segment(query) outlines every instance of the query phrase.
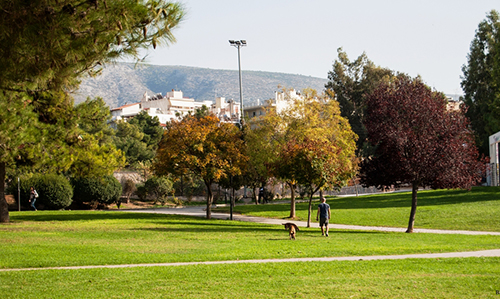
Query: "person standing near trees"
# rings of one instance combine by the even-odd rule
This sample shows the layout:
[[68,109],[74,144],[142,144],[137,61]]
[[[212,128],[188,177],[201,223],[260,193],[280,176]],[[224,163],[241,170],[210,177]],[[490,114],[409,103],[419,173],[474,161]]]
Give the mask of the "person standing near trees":
[[31,186],[30,189],[30,197],[29,201],[31,204],[31,206],[36,212],[37,210],[35,206],[36,199],[38,198],[38,194],[36,190],[35,190],[33,186]]
[[323,197],[321,197],[321,202],[318,206],[318,209],[316,221],[319,217],[319,224],[321,228],[322,234],[322,235],[326,235],[328,238],[328,234],[329,228],[328,229],[329,220],[331,217],[331,213],[330,206],[326,203],[326,199]]

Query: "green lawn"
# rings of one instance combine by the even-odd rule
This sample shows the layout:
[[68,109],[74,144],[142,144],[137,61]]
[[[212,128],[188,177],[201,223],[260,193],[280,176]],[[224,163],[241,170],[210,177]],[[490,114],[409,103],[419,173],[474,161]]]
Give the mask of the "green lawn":
[[0,296],[5,299],[12,298],[499,298],[495,291],[500,290],[500,258],[465,258],[463,259],[430,259],[336,262],[311,262],[252,264],[176,266],[174,267],[148,267],[113,269],[45,270],[13,272],[0,272]]
[[210,220],[172,215],[91,211],[39,211],[35,212],[11,212],[12,224],[0,225],[0,268],[45,267],[56,266],[92,265],[169,262],[178,262],[270,258],[377,255],[440,252],[463,251],[499,248],[500,236],[445,235],[390,233],[362,231],[332,230],[328,238],[321,236],[318,228],[301,228],[296,241],[289,241],[287,232],[282,226],[223,220]]
[[[500,232],[500,187],[477,187],[470,191],[464,190],[427,190],[418,192],[418,205],[415,220],[415,228],[451,229],[458,230],[491,231]],[[376,226],[407,227],[411,204],[411,192],[403,192],[361,196],[357,197],[336,197],[326,199],[332,210],[331,223]],[[290,204],[273,205],[267,204],[259,205],[235,206],[235,212],[249,215],[285,219],[290,215]],[[296,213],[299,220],[307,220],[308,210],[308,203],[296,203]],[[314,201],[312,221],[315,223],[318,201]],[[228,208],[219,208],[215,211],[228,211]]]
[[[222,220],[210,220],[180,216],[109,211],[39,211],[35,212],[10,212],[11,223],[0,225],[0,269],[13,268],[94,265],[112,265],[146,263],[234,260],[337,256],[357,256],[464,251],[500,248],[500,236],[490,236],[388,233],[371,231],[332,230],[328,238],[320,236],[319,228],[301,228],[295,241],[288,240],[288,235],[282,226]],[[498,297],[495,291],[500,290],[500,258],[461,258],[455,259],[426,259],[367,261],[302,262],[286,263],[206,265],[101,269],[58,270],[36,270],[0,272],[0,298],[231,298],[494,298]],[[491,223],[498,223],[497,188],[478,188],[471,191],[421,191],[417,216],[426,219],[429,228],[438,228],[445,223],[454,223],[448,219],[434,219],[428,215],[433,210],[434,218],[455,213],[460,214],[464,226],[475,227],[479,230],[493,230]],[[353,198],[329,199],[335,219],[344,219],[340,223],[398,226],[391,221],[400,209],[406,220],[409,210],[407,193]],[[236,208],[252,210],[255,214],[270,215],[287,214],[290,205],[262,205]],[[307,215],[307,211],[300,207],[298,215]],[[359,213],[372,220],[360,219]]]

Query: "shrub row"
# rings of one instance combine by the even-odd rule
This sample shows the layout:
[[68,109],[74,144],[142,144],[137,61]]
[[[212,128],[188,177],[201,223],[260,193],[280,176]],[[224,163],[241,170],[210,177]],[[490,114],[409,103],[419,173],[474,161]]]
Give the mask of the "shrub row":
[[[65,177],[61,175],[51,174],[43,175],[39,174],[20,180],[20,190],[21,200],[23,204],[28,204],[30,193],[30,187],[33,186],[39,195],[39,197],[36,202],[36,206],[45,209],[63,209],[68,207],[73,204],[82,206],[84,203],[88,203],[95,208],[100,204],[102,205],[117,202],[121,195],[122,189],[121,185],[117,179],[110,175],[102,178],[90,178],[72,179],[71,182]],[[17,195],[17,181],[8,186],[8,193]]]

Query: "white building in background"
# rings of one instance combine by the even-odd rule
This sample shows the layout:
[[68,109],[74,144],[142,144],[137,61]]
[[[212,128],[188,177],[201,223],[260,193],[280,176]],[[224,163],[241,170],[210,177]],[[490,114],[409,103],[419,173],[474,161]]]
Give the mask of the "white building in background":
[[489,145],[490,163],[487,169],[487,186],[500,186],[500,166],[499,168],[500,161],[499,156],[500,131],[488,137],[489,139]]
[[256,106],[245,107],[244,110],[245,117],[249,119],[256,117],[265,115],[267,109],[272,108],[270,109],[275,109],[278,114],[291,105],[295,99],[300,99],[301,95],[299,91],[294,90],[290,90],[286,92],[280,92],[276,91],[274,100],[270,99],[266,101],[262,101],[262,103],[259,99]]
[[138,114],[141,110],[141,103],[135,103],[131,104],[127,104],[117,108],[111,109],[111,113],[112,119],[113,121],[122,120],[126,120]]
[[[184,97],[182,91],[170,90],[164,97],[161,93],[151,96],[145,92],[140,102],[131,104],[127,104],[117,108],[111,109],[112,121],[126,120],[136,115],[141,111],[146,111],[152,117],[157,116],[161,124],[165,124],[173,119],[177,118],[177,113],[181,116],[185,115],[190,112],[194,113],[197,108],[207,107],[209,111],[219,118],[221,122],[226,122],[239,123],[241,117],[240,104],[232,99],[227,100],[223,97],[219,97],[215,99],[215,104],[211,101],[198,102],[191,98]],[[302,98],[300,92],[295,90],[291,90],[286,92],[275,92],[275,98],[264,101],[260,101],[254,106],[244,107],[245,117],[249,119],[255,117],[265,115],[267,108],[275,109],[279,113],[288,107],[296,99]]]
[[217,97],[214,105],[213,103],[210,108],[209,106],[211,112],[218,117],[220,121],[224,122],[228,122],[237,123],[240,121],[240,106],[238,102],[236,102],[232,99],[227,100],[223,97]]
[[190,112],[194,113],[196,109],[205,106],[213,113],[218,116],[221,121],[226,121],[230,122],[234,120],[239,120],[239,111],[238,104],[231,100],[225,101],[225,98],[217,98],[215,104],[211,101],[198,102],[191,98],[184,97],[182,91],[171,90],[164,96],[160,93],[149,97],[146,91],[139,103],[128,104],[111,110],[112,117],[112,121],[125,120],[136,115],[141,111],[146,111],[152,117],[157,116],[161,124],[165,124],[173,119],[177,118],[177,115],[183,116]]
[[460,95],[445,95],[446,97],[447,102],[447,106],[446,106],[448,111],[456,111],[460,110],[460,106],[461,102],[460,99]]

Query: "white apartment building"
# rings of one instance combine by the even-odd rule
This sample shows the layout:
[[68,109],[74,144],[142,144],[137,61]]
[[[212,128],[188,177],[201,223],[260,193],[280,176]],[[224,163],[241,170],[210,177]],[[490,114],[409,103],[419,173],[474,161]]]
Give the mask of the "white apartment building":
[[151,96],[145,92],[140,102],[121,106],[117,108],[111,109],[112,121],[125,120],[136,115],[141,111],[147,111],[148,114],[153,117],[157,116],[161,124],[165,124],[178,116],[182,116],[190,112],[192,113],[198,108],[200,108],[204,105],[212,112],[216,114],[221,120],[223,118],[230,121],[234,118],[239,120],[239,113],[238,104],[231,100],[225,102],[224,98],[217,98],[214,106],[212,101],[198,102],[191,98],[184,97],[182,91],[171,90],[164,97],[161,93]]
[[221,122],[227,122],[238,123],[240,120],[240,104],[232,99],[227,100],[223,97],[217,97],[215,103],[211,105],[210,110],[214,115],[218,117]]
[[[209,110],[209,111],[219,118],[221,122],[227,122],[238,123],[241,117],[240,104],[232,99],[227,100],[223,97],[217,97],[214,103],[211,101],[198,102],[191,98],[184,97],[182,91],[177,91],[172,89],[164,97],[161,93],[151,96],[145,92],[140,102],[131,104],[127,104],[117,108],[111,109],[112,121],[126,120],[136,115],[141,111],[146,111],[152,117],[157,116],[161,124],[165,124],[172,120],[177,118],[177,113],[181,116],[185,115],[190,112],[194,113],[197,108],[201,108],[204,104]],[[264,115],[267,107],[274,109],[279,113],[291,104],[293,99],[297,99],[301,97],[300,92],[295,90],[291,90],[286,92],[275,92],[275,98],[260,102],[259,99],[257,105],[244,108],[245,117],[249,119],[258,116]]]
[[131,104],[127,104],[117,108],[111,109],[111,113],[112,119],[113,121],[122,120],[126,120],[138,114],[141,110],[141,103],[135,103]]
[[276,91],[274,100],[270,99],[266,101],[262,101],[258,100],[258,104],[255,106],[245,107],[244,110],[245,117],[249,119],[260,116],[265,115],[266,111],[266,108],[270,108],[275,109],[278,114],[285,109],[289,107],[289,105],[294,102],[292,100],[301,98],[300,92],[295,90],[291,90],[286,92],[280,92]]

